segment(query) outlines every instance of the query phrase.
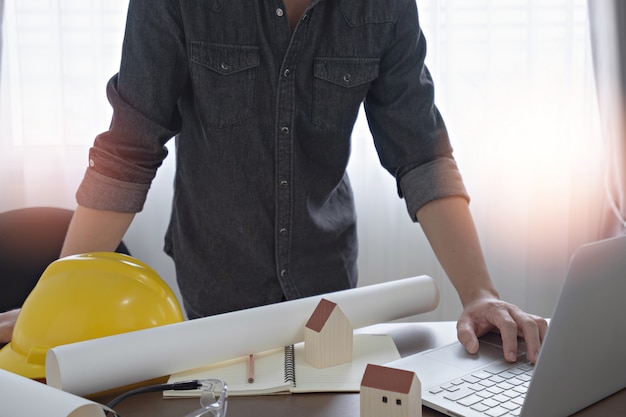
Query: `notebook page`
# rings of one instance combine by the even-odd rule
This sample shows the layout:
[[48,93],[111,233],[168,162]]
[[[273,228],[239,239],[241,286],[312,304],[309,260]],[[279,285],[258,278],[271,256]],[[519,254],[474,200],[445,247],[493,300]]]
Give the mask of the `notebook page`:
[[[290,381],[285,381],[284,366],[285,353],[283,348],[277,348],[254,355],[254,383],[248,383],[248,357],[242,357],[178,373],[171,376],[168,383],[197,379],[217,378],[227,382],[229,396],[269,394],[283,392],[288,392],[292,385]],[[176,391],[164,391],[164,398],[196,397],[200,395],[200,390]]]
[[296,386],[291,389],[291,393],[320,392],[359,392],[362,378],[366,367],[368,363],[380,365],[401,358],[393,339],[389,335],[363,334],[356,334],[353,340],[353,358],[352,362],[321,369],[308,364],[305,360],[304,343],[295,344]]
[[[352,362],[325,368],[316,368],[305,362],[304,341],[294,345],[295,377],[295,385],[285,381],[286,356],[284,347],[264,352],[255,355],[254,383],[248,383],[248,357],[243,357],[178,373],[171,376],[167,382],[177,382],[192,379],[219,378],[228,384],[229,396],[258,395],[284,393],[329,392],[359,392],[362,376],[368,363],[381,365],[399,359],[400,355],[391,336],[382,334],[358,334],[354,336]],[[196,397],[201,394],[197,389],[187,391],[164,391],[164,398]]]

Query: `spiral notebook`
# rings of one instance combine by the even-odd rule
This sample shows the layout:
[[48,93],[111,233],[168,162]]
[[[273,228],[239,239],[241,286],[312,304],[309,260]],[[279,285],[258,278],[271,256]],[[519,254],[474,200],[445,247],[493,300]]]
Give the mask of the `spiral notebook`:
[[[374,334],[356,334],[353,343],[353,362],[320,369],[306,363],[303,342],[294,345],[262,352],[254,355],[254,382],[248,382],[248,357],[243,357],[171,375],[168,382],[176,382],[193,379],[218,378],[224,380],[228,385],[229,396],[259,395],[316,392],[359,392],[362,376],[368,363],[382,365],[401,357],[391,336]],[[200,391],[164,391],[164,398],[199,396]]]

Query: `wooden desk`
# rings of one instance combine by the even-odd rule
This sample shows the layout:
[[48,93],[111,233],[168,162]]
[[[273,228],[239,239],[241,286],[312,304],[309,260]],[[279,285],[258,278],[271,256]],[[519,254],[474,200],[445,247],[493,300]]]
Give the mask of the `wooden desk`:
[[[268,396],[230,397],[228,401],[227,417],[246,417],[250,416],[263,417],[358,417],[360,413],[360,398],[358,393],[339,394],[325,393],[314,393],[312,394],[292,394]],[[362,330],[371,333],[386,333],[392,336],[402,356],[408,355],[439,346],[456,340],[455,322],[431,322],[427,323],[394,323],[374,325]],[[128,398],[115,408],[124,417],[180,417],[199,407],[199,399],[163,399],[161,393],[150,393]],[[624,415],[626,408],[626,389],[575,414],[576,417]],[[444,416],[442,414],[424,406],[423,417]],[[93,399],[105,403],[112,398],[104,397]]]

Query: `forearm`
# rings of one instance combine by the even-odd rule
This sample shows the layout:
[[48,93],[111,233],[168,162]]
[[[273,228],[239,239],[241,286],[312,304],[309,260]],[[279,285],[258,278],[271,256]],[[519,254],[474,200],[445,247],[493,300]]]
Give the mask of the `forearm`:
[[417,213],[417,217],[432,248],[439,261],[458,293],[464,307],[473,300],[485,295],[499,297],[490,277],[486,265],[474,223],[466,200],[459,197],[450,197],[432,201],[421,207]]
[[101,251],[106,251],[110,252],[115,251],[122,239],[134,217],[134,213],[126,213],[98,210],[88,208],[79,205],[74,214],[68,230],[61,254],[61,257],[82,253]]
[[518,337],[523,335],[527,346],[528,357],[532,364],[536,362],[541,343],[547,328],[547,322],[539,317],[525,313],[516,306],[500,300],[488,272],[473,220],[466,200],[456,197],[451,197],[430,202],[418,210],[417,216],[434,251],[445,271],[460,296],[464,311],[457,323],[457,335],[459,340],[470,353],[477,353],[479,344],[477,338],[495,329],[502,335],[503,351],[507,360],[511,362],[516,361],[518,348]]

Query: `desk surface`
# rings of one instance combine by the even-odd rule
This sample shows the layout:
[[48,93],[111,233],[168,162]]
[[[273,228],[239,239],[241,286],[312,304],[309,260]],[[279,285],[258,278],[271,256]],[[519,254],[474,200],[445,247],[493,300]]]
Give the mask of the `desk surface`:
[[[241,397],[229,397],[227,417],[263,416],[274,417],[290,416],[307,417],[358,417],[360,413],[360,398],[358,393],[339,394],[327,393],[314,393],[310,394],[295,394]],[[367,331],[373,333],[377,332],[391,334],[402,356],[433,348],[456,340],[455,322],[430,322],[428,323],[399,323],[381,324],[368,327]],[[198,399],[163,399],[161,393],[149,393],[132,397],[117,405],[115,410],[125,417],[181,417],[200,406]],[[603,415],[620,415],[626,407],[626,389],[625,389],[575,414],[576,417],[587,417]],[[444,415],[433,410],[423,407],[423,417]],[[112,398],[102,397],[93,399],[105,403]]]

